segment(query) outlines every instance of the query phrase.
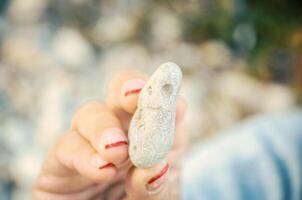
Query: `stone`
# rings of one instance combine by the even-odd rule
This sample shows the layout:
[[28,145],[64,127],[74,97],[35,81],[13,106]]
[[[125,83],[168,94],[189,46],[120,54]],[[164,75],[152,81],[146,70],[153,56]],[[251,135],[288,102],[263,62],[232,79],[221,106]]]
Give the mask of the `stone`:
[[34,24],[38,22],[41,18],[43,15],[48,4],[48,0],[42,0],[38,1],[32,0],[25,1],[19,0],[13,0],[9,3],[8,10],[8,15],[10,19],[13,22],[18,22],[21,24],[26,24],[30,23]]
[[232,65],[233,56],[231,51],[230,49],[224,42],[216,40],[211,40],[206,42],[205,42],[200,45],[200,54],[204,61],[207,66],[211,69],[226,69],[231,67]]
[[169,10],[161,8],[162,9],[157,9],[155,12],[151,13],[150,25],[150,29],[152,40],[151,45],[156,49],[165,49],[175,45],[176,44],[181,40],[182,32],[181,27],[181,23],[179,18],[174,12],[170,12]]
[[155,165],[164,159],[171,147],[173,142],[175,125],[176,102],[182,79],[182,73],[178,65],[169,62],[161,65],[159,67],[150,78],[140,93],[138,101],[137,109],[131,120],[128,134],[129,138],[129,153],[130,159],[135,166],[141,168],[149,168]]
[[85,68],[93,63],[94,59],[94,54],[93,49],[89,42],[88,42],[87,38],[82,35],[79,30],[72,28],[65,27],[58,30],[58,31],[54,37],[52,45],[52,51],[55,57],[59,63],[71,69],[76,69]]
[[134,36],[137,30],[138,20],[138,19],[133,16],[124,14],[114,14],[116,15],[103,16],[99,19],[93,31],[95,41],[101,46],[105,46],[107,44],[124,41]]

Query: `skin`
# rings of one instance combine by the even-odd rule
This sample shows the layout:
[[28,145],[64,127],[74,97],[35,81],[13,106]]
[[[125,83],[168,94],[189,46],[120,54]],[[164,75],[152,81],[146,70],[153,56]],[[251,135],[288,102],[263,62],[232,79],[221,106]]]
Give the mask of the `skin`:
[[[133,71],[124,71],[115,76],[109,84],[106,100],[105,102],[94,101],[88,102],[81,106],[75,113],[71,122],[70,129],[59,138],[56,144],[50,152],[43,165],[32,191],[33,199],[38,200],[64,200],[71,199],[75,200],[102,199],[150,200],[173,199],[179,199],[179,187],[180,159],[186,144],[186,137],[184,127],[184,119],[186,107],[185,102],[181,97],[177,102],[175,135],[173,146],[167,156],[162,162],[151,168],[145,169],[135,168],[128,159],[128,145],[126,144],[107,149],[103,147],[107,144],[103,140],[102,135],[106,129],[114,128],[118,128],[122,129],[126,138],[129,124],[131,118],[136,109],[137,104],[138,92],[125,96],[122,90],[123,84],[127,81],[133,79],[141,79],[146,81],[148,78],[144,73]],[[107,163],[111,163],[109,167],[102,168],[91,161],[95,157],[103,159],[102,166]],[[162,173],[168,163],[169,168],[164,174],[150,185],[150,181]]]

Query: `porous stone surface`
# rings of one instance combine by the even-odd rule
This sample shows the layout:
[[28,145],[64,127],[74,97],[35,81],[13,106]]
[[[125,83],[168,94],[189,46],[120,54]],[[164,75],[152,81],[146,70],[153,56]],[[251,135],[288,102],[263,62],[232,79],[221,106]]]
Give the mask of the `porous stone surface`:
[[179,67],[174,63],[169,62],[161,65],[159,67],[150,78],[140,93],[138,101],[138,107],[132,118],[129,129],[129,155],[131,160],[134,165],[140,168],[148,168],[153,166],[163,160],[167,153],[170,149],[173,142],[174,134],[175,122],[176,102],[182,79],[182,73]]

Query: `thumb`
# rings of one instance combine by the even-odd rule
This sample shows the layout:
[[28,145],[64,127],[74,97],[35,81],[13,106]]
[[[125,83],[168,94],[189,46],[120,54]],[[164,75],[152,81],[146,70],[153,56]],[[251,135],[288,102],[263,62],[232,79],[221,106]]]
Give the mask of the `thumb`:
[[166,159],[152,168],[143,169],[139,168],[132,168],[129,172],[126,178],[126,188],[127,200],[142,200],[140,199],[149,200],[155,200],[166,199],[168,186],[169,166]]

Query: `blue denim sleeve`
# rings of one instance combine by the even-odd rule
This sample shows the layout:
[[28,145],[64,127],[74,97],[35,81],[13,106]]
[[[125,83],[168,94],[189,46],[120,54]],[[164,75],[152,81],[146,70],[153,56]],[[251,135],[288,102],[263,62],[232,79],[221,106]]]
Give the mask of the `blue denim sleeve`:
[[302,199],[302,111],[290,113],[271,116],[266,116],[246,121],[241,125],[221,134],[222,136],[209,142],[200,144],[190,152],[184,161],[184,166],[182,176],[182,199],[187,200],[249,200],[253,199],[278,200],[298,200]]

